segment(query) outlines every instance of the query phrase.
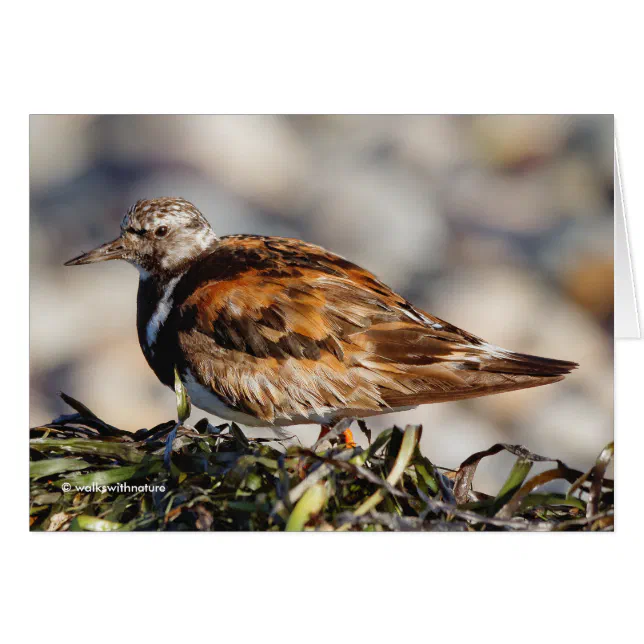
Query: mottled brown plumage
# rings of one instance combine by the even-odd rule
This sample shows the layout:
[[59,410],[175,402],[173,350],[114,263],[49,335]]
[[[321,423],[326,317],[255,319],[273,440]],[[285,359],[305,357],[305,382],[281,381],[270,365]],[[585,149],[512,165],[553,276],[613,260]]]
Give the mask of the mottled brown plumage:
[[[346,416],[363,417],[426,404],[482,396],[556,382],[575,367],[574,363],[525,355],[504,350],[416,308],[367,271],[322,248],[296,239],[240,235],[217,239],[197,210],[188,202],[164,199],[139,202],[124,220],[122,236],[110,244],[128,247],[120,256],[138,265],[142,271],[139,293],[138,333],[146,358],[163,383],[171,386],[174,365],[178,368],[196,405],[221,416],[256,425],[286,425],[307,422],[329,423]],[[97,260],[91,253],[71,261],[79,264]],[[143,239],[148,245],[143,263],[140,259]],[[170,230],[155,238],[159,224]],[[106,259],[115,258],[111,248]]]

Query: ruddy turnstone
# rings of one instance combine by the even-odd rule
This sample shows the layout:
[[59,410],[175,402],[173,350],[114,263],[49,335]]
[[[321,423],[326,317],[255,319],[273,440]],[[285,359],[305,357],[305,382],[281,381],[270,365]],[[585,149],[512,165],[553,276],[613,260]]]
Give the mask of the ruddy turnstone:
[[162,383],[173,388],[175,367],[194,405],[221,418],[252,426],[286,426],[305,422],[329,426],[343,418],[359,418],[413,408],[425,404],[465,399],[555,383],[577,366],[574,362],[531,356],[502,349],[417,308],[364,269],[316,245],[293,239],[252,235],[234,235],[218,238],[196,206],[178,197],[137,201],[123,218],[120,237],[65,263],[72,266],[121,258],[137,267],[140,272],[137,315],[138,340],[148,363]]

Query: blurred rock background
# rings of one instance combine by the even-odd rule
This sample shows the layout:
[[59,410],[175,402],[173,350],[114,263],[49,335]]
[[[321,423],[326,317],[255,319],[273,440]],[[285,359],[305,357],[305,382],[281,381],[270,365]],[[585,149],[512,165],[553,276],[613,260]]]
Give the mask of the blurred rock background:
[[[31,424],[43,423],[67,409],[56,396],[60,389],[81,400],[108,422],[133,431],[174,417],[174,395],[158,382],[142,356],[135,331],[137,272],[118,262],[66,269],[62,262],[113,237],[128,206],[143,197],[180,196],[194,202],[219,234],[252,233],[298,237],[322,245],[366,267],[419,306],[504,348],[580,362],[580,369],[557,385],[463,402],[427,406],[408,412],[368,420],[372,430],[414,421],[424,424],[423,451],[438,464],[455,468],[465,457],[498,441],[517,443],[580,468],[587,468],[613,434],[613,116],[33,116],[30,123],[31,211],[30,294]],[[495,492],[509,464],[485,458],[476,479],[481,490]],[[294,429],[304,443],[313,441],[318,428]],[[195,409],[193,420],[206,415]]]

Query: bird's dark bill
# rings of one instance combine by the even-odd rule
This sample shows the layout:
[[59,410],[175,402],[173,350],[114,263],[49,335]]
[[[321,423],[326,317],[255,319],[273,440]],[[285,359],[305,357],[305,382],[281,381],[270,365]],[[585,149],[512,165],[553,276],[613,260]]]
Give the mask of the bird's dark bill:
[[125,250],[122,238],[119,237],[96,248],[86,253],[80,255],[66,262],[64,266],[69,266],[87,264],[117,259],[123,259]]

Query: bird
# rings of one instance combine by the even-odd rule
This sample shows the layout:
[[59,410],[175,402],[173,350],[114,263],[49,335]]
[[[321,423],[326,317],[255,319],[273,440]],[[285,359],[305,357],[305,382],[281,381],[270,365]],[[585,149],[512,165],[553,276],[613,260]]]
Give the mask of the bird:
[[[218,237],[202,213],[189,200],[171,197],[138,200],[124,215],[117,238],[65,262],[66,267],[120,259],[138,268],[137,333],[143,356],[162,384],[175,388],[175,369],[193,405],[220,418],[246,426],[281,428],[299,424],[320,424],[322,435],[341,421],[413,409],[421,405],[473,398],[556,383],[578,366],[575,362],[541,357],[505,350],[412,305],[369,271],[317,245],[291,238],[245,234]],[[350,430],[344,431],[346,443],[352,441]]]

